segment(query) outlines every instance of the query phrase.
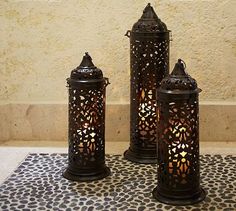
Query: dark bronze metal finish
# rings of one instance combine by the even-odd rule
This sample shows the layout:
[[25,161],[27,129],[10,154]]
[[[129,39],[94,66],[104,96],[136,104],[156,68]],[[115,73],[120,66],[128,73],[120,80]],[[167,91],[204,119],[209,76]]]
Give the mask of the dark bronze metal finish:
[[158,105],[159,109],[158,118],[157,137],[158,173],[157,186],[153,191],[153,196],[159,201],[167,204],[178,205],[184,205],[193,204],[202,201],[205,197],[206,193],[200,186],[199,159],[199,105],[198,96],[200,91],[195,80],[188,75],[185,70],[185,63],[179,59],[172,73],[162,80],[160,87],[157,92],[158,98]]
[[69,153],[68,151],[69,163],[67,168],[63,175],[64,177],[70,180],[81,181],[88,181],[100,179],[110,175],[110,170],[105,164],[105,91],[106,87],[109,83],[108,78],[104,78],[101,70],[95,67],[89,54],[85,52],[85,55],[79,67],[78,67],[71,72],[71,77],[67,79],[69,90]]
[[156,132],[157,120],[156,115],[157,111],[156,96],[156,91],[159,86],[161,81],[169,72],[169,41],[170,43],[169,34],[170,32],[164,23],[159,19],[151,5],[149,3],[144,10],[142,15],[138,22],[133,25],[132,30],[127,32],[126,36],[130,37],[130,57],[131,77],[130,81],[131,85],[130,106],[130,147],[124,154],[125,158],[131,161],[139,163],[157,163],[156,150]]

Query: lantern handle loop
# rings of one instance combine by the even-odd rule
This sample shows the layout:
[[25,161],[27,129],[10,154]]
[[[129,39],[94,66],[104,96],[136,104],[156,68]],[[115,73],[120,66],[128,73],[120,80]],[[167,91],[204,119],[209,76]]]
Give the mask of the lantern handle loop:
[[69,79],[68,77],[67,80],[66,87],[70,89],[70,85],[68,81]]
[[178,59],[178,62],[182,64],[183,64],[185,70],[186,68],[186,64],[182,59]]
[[125,35],[126,36],[129,38],[130,38],[130,34],[131,32],[132,31],[128,30]]
[[110,78],[104,78],[105,80],[105,87],[109,85],[110,84],[109,79]]
[[171,30],[170,33],[170,41],[173,41],[173,38]]

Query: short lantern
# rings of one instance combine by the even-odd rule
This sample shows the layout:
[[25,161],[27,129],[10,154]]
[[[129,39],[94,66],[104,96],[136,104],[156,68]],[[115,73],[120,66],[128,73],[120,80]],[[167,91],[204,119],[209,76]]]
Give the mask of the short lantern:
[[180,58],[174,68],[173,72],[168,76],[162,80],[161,85],[157,92],[159,108],[157,134],[157,156],[158,154],[157,186],[153,191],[153,196],[159,201],[167,204],[180,205],[186,205],[196,203],[204,199],[205,197],[205,191],[200,186],[199,159],[199,105],[198,96],[200,91],[195,80],[185,72],[185,64]]
[[159,19],[154,10],[149,3],[144,10],[142,15],[138,22],[133,25],[132,30],[127,32],[126,36],[130,37],[130,66],[131,70],[130,87],[131,91],[130,96],[130,147],[124,154],[125,158],[131,161],[141,163],[156,163],[156,130],[157,122],[156,117],[157,109],[156,98],[156,91],[159,86],[161,81],[169,72],[169,44],[170,40],[169,37],[170,31],[167,29],[166,24]]
[[68,153],[69,161],[67,169],[63,174],[64,177],[70,180],[81,181],[87,181],[101,179],[109,175],[110,171],[105,162],[105,91],[106,87],[109,83],[108,78],[104,78],[101,70],[94,66],[91,57],[86,52],[80,65],[76,69],[72,70],[71,75],[67,80],[69,91],[69,129],[68,133],[69,145],[69,149]]

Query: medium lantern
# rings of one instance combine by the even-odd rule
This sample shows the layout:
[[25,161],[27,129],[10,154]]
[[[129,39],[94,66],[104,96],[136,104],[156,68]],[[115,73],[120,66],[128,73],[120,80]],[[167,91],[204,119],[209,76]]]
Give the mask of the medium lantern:
[[200,91],[195,80],[188,75],[185,71],[185,65],[183,61],[179,59],[174,68],[173,72],[162,81],[158,92],[157,90],[159,111],[158,118],[157,137],[158,173],[157,186],[153,191],[153,196],[159,201],[167,204],[180,205],[186,205],[196,203],[204,199],[205,197],[205,191],[200,186],[199,163],[199,105],[198,96]]
[[130,63],[131,71],[130,86],[131,90],[130,97],[130,147],[124,154],[125,158],[131,161],[141,163],[156,163],[156,130],[157,122],[156,115],[157,111],[156,96],[156,91],[159,86],[161,81],[169,72],[169,43],[170,41],[169,36],[170,32],[164,23],[159,19],[154,10],[149,3],[144,10],[142,15],[138,22],[133,25],[132,30],[127,32],[126,36],[130,37]]
[[71,76],[67,80],[69,91],[69,150],[68,154],[69,160],[68,166],[63,175],[66,178],[70,180],[87,181],[100,179],[110,175],[110,170],[105,164],[105,137],[104,139],[105,131],[105,91],[106,87],[109,83],[108,78],[104,78],[101,70],[94,66],[91,58],[87,52],[85,55],[79,67],[78,67],[71,72]]

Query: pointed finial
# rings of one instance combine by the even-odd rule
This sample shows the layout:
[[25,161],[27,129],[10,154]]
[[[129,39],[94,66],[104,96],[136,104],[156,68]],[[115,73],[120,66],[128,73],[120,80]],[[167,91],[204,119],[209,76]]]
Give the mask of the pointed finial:
[[81,67],[86,68],[86,67],[89,68],[95,68],[94,63],[93,65],[92,59],[88,52],[85,52],[85,55],[84,55],[80,65],[79,64],[80,69]]
[[186,71],[185,70],[186,66],[185,62],[181,59],[178,59],[178,62],[176,63],[174,68],[171,74],[172,75],[180,75],[184,76],[188,75]]
[[171,74],[165,77],[161,82],[160,88],[160,92],[165,93],[185,94],[187,93],[191,94],[192,93],[199,93],[201,90],[198,88],[196,80],[189,75],[186,71],[186,66],[185,62],[181,59],[178,59],[177,63],[176,63],[174,68]]
[[145,8],[144,8],[142,17],[141,18],[149,19],[153,19],[154,17],[154,19],[158,18],[153,8],[149,2]]
[[132,32],[136,32],[140,33],[144,32],[153,33],[165,32],[169,32],[165,23],[160,20],[154,10],[150,3],[148,3],[145,8],[144,7],[143,13],[139,20],[134,24],[132,28]]

